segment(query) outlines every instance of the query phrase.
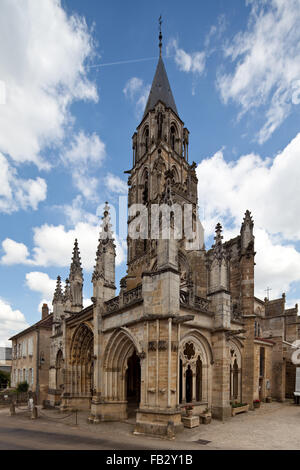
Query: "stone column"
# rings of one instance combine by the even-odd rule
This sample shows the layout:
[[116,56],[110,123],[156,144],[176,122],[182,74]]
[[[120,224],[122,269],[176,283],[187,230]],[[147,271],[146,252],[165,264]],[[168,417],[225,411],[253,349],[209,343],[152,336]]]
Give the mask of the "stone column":
[[230,396],[230,363],[228,345],[224,331],[220,330],[220,331],[215,332],[212,338],[212,343],[215,362],[214,363],[213,373],[212,412],[214,418],[223,420],[227,418],[231,415]]

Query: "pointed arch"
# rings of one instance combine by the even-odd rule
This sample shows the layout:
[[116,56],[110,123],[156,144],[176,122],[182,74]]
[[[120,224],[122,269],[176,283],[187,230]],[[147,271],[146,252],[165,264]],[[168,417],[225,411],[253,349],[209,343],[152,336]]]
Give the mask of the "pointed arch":
[[[193,402],[203,401],[209,403],[211,399],[211,380],[213,356],[211,347],[206,337],[196,329],[192,329],[184,334],[180,340],[179,349],[179,379],[181,382],[179,385],[180,390],[179,394],[181,403],[187,402],[189,400]],[[191,387],[192,389],[192,400],[191,397]]]
[[193,340],[193,339],[200,343],[202,347],[205,352],[207,361],[206,364],[211,364],[211,366],[214,362],[214,360],[212,348],[208,340],[202,333],[195,329],[191,329],[193,330],[190,330],[181,338],[180,343],[181,344],[188,341],[189,338]]
[[142,354],[142,348],[136,337],[132,334],[130,330],[125,327],[121,327],[112,334],[107,343],[104,354],[103,366],[105,377],[104,395],[107,399],[124,401],[126,398],[126,372],[128,365],[128,360],[135,351],[138,357]]
[[94,337],[91,325],[87,322],[83,322],[78,325],[73,334],[70,346],[70,351],[71,373],[73,383],[72,388],[73,386],[72,392],[73,394],[89,400],[92,394],[93,382],[93,377],[90,375],[93,368],[94,348]]
[[230,381],[230,400],[237,400],[241,401],[242,393],[242,355],[240,347],[238,341],[234,339],[230,339],[229,344],[230,369],[229,371],[230,377],[229,375]]

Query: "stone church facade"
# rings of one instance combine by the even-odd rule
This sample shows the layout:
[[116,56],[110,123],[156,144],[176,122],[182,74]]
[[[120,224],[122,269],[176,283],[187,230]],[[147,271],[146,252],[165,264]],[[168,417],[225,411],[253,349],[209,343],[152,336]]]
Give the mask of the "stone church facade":
[[[186,403],[192,403],[196,415],[209,408],[215,418],[224,419],[230,416],[232,401],[253,404],[253,400],[273,396],[279,399],[285,399],[286,376],[292,385],[295,371],[291,361],[292,350],[288,343],[299,338],[300,324],[296,309],[285,310],[284,298],[274,301],[255,299],[254,291],[255,242],[253,232],[253,220],[248,209],[241,221],[240,235],[224,243],[221,224],[216,225],[215,244],[206,251],[202,238],[202,228],[198,217],[196,164],[188,161],[189,133],[178,113],[163,61],[160,56],[143,118],[132,138],[133,162],[128,179],[128,204],[129,208],[128,231],[128,269],[120,284],[120,291],[116,297],[115,276],[116,249],[111,228],[108,204],[104,211],[92,281],[93,291],[92,304],[83,310],[82,303],[83,277],[78,242],[74,246],[69,278],[63,292],[59,276],[53,300],[53,323],[51,340],[48,399],[52,405],[59,404],[62,410],[77,408],[90,410],[90,421],[96,423],[108,420],[124,420],[132,410],[136,410],[135,433],[165,435],[171,422],[176,432],[182,429],[182,416]],[[179,210],[189,206],[187,220],[195,237],[175,234],[174,207]],[[155,218],[159,237],[153,237],[155,222],[150,215],[150,209],[163,205],[171,208],[169,214]],[[161,237],[162,225],[168,215],[170,219],[168,237]]]

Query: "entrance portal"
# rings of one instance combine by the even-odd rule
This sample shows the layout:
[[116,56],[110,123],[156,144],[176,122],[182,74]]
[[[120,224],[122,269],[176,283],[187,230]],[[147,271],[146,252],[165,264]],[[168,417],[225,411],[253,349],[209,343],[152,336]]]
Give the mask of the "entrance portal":
[[128,365],[126,373],[126,397],[128,404],[127,408],[128,410],[128,417],[132,416],[135,412],[135,409],[139,406],[140,400],[140,394],[141,388],[140,384],[141,380],[141,371],[140,360],[136,353],[135,349],[133,353],[128,360]]

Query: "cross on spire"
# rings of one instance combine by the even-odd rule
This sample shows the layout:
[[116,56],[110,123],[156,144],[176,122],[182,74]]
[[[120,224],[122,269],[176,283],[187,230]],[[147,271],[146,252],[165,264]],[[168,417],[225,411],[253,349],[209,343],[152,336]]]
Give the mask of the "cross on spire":
[[162,33],[161,29],[162,21],[162,17],[160,14],[159,21],[159,42],[160,56],[161,58],[162,52]]
[[265,292],[267,292],[267,297],[269,301],[269,294],[272,289],[268,287],[267,288],[266,290],[265,288]]

